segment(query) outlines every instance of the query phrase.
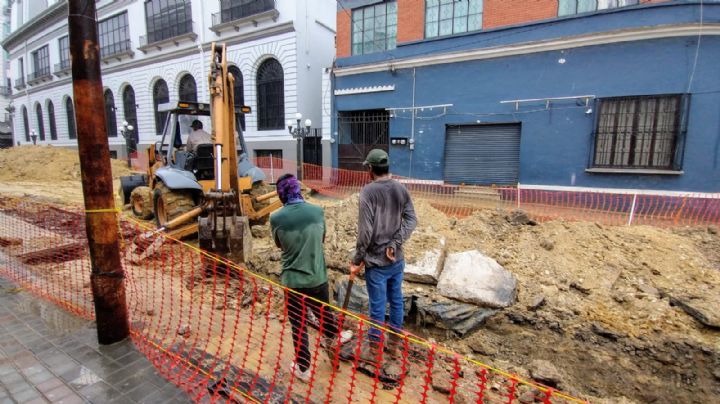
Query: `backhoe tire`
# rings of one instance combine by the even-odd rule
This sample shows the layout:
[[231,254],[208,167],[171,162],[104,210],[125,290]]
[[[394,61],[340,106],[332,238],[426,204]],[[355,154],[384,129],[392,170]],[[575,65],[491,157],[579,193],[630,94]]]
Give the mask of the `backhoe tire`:
[[163,226],[168,222],[177,217],[191,210],[196,206],[193,197],[192,192],[187,190],[171,190],[162,183],[158,183],[153,192],[153,201],[156,223],[159,227]]
[[130,201],[131,209],[135,217],[145,220],[151,219],[153,216],[152,189],[146,186],[140,186],[132,190],[130,197]]

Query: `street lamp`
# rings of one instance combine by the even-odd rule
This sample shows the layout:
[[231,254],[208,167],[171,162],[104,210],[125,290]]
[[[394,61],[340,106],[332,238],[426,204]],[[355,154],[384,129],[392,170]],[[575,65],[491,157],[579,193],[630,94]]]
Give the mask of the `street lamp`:
[[134,147],[132,147],[133,139],[131,133],[135,128],[126,121],[123,121],[122,129],[121,130],[121,134],[125,140],[126,146],[127,161],[128,167],[131,167],[131,147],[134,152]]
[[34,146],[35,145],[36,145],[37,136],[35,130],[32,130],[31,133],[31,138]]
[[305,137],[309,135],[312,123],[310,119],[306,119],[304,123],[305,127],[301,127],[302,114],[298,112],[295,114],[296,126],[293,128],[293,121],[288,119],[287,124],[289,133],[297,140],[297,177],[301,182],[303,178],[303,146],[302,142]]

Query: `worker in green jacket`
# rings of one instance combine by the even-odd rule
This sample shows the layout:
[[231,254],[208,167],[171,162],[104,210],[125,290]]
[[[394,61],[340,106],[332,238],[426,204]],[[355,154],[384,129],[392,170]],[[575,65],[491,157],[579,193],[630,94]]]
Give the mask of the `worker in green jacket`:
[[306,202],[302,197],[300,183],[294,175],[286,174],[278,179],[276,184],[278,195],[284,206],[269,217],[275,243],[282,251],[281,261],[282,265],[281,283],[289,289],[286,293],[288,316],[292,326],[295,358],[291,365],[291,371],[294,376],[305,382],[309,382],[311,375],[310,368],[311,358],[308,341],[307,327],[309,313],[312,312],[322,326],[322,334],[321,345],[332,355],[339,350],[338,344],[342,345],[352,338],[352,332],[348,331],[339,332],[337,321],[334,311],[321,303],[329,303],[328,280],[324,254],[325,225],[323,208]]

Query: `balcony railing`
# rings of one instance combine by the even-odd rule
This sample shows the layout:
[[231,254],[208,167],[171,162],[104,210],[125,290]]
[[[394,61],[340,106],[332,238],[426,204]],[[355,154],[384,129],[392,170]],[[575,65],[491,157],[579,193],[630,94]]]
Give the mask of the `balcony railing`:
[[139,45],[138,49],[144,52],[151,48],[157,48],[159,51],[164,45],[173,44],[177,45],[181,42],[188,40],[193,41],[197,38],[197,34],[195,32],[195,23],[191,20],[187,20],[170,29],[156,31],[139,37]]
[[31,85],[35,84],[39,82],[44,81],[47,79],[52,79],[49,65],[40,69],[27,75],[27,83]]
[[12,94],[11,89],[10,87],[6,86],[0,86],[0,96],[9,96]]
[[67,60],[61,60],[61,62],[60,63],[56,63],[54,67],[54,74],[58,75],[69,72],[71,68],[71,63],[70,59],[65,59]]
[[132,44],[131,39],[124,39],[119,41],[111,43],[101,47],[100,51],[101,57],[104,61],[111,58],[119,57],[125,55],[133,55]]
[[19,90],[25,88],[26,85],[25,80],[22,76],[21,78],[17,78],[15,81],[15,83],[14,87]]
[[221,3],[221,11],[212,15],[212,24],[214,26],[242,19],[263,13],[268,11],[275,10],[276,7],[275,0],[256,0],[248,2],[231,1],[223,0]]

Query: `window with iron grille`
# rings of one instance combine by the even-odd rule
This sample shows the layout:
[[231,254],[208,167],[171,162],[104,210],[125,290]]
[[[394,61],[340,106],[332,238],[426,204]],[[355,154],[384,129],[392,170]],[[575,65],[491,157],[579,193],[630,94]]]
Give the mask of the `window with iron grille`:
[[197,93],[196,82],[192,75],[186,73],[181,79],[179,83],[179,101],[197,102]]
[[125,52],[131,50],[129,34],[127,11],[103,20],[98,23],[98,32],[100,44],[100,50],[101,56],[105,57]]
[[70,69],[70,63],[69,40],[69,36],[65,36],[60,38],[58,42],[59,42],[59,47],[60,65],[61,69]]
[[397,2],[391,1],[352,10],[352,54],[356,55],[367,54],[396,48],[397,26]]
[[274,9],[275,5],[273,0],[220,0],[221,14],[221,22],[223,23],[240,19]]
[[559,0],[558,7],[558,16],[561,16],[577,14],[607,9],[623,7],[638,4],[640,0]]
[[647,96],[606,98],[599,101],[598,118],[593,166],[599,168],[656,169],[677,169],[680,162],[675,160],[681,131],[681,122],[683,118],[684,103],[682,95],[665,95],[661,96]]
[[283,69],[280,63],[275,59],[268,59],[261,64],[258,70],[257,76],[258,120],[258,130],[263,130],[284,129],[284,78]]
[[42,110],[41,106],[38,102],[36,105],[36,117],[38,132],[38,137],[40,141],[44,141],[45,139],[44,123],[43,121]]
[[145,2],[147,33],[148,44],[188,33],[192,32],[192,21],[191,2],[187,0],[154,0]]
[[[244,96],[243,77],[241,72],[239,68],[235,66],[228,67],[228,72],[234,76],[234,87],[233,91],[234,97],[234,105],[244,105]],[[245,114],[240,114],[240,122],[242,130],[246,130],[245,118]]]
[[69,97],[67,97],[65,103],[67,124],[68,126],[68,135],[69,139],[77,139],[77,135],[75,121],[74,108],[72,99]]
[[36,51],[32,52],[34,72],[33,74],[33,78],[36,78],[45,76],[50,75],[49,48],[47,44]]
[[32,141],[31,140],[30,135],[29,122],[27,109],[24,105],[22,108],[22,113],[24,129],[25,139],[28,142]]
[[283,168],[283,154],[281,149],[271,150],[264,150],[256,149],[255,151],[256,163],[259,168]]
[[155,118],[155,126],[157,135],[161,135],[164,128],[164,126],[168,112],[162,112],[158,111],[158,105],[169,102],[169,93],[168,88],[166,83],[163,79],[159,79],[153,86],[153,103]]
[[57,135],[57,131],[55,118],[54,105],[49,99],[47,104],[49,121],[50,130],[50,134],[51,140],[56,140],[58,139]]
[[426,0],[425,34],[426,38],[436,37],[480,30],[482,29],[483,5],[483,0]]
[[115,107],[113,94],[111,90],[107,89],[104,93],[106,125],[106,133],[108,137],[117,137],[116,109]]
[[135,142],[139,141],[139,130],[137,122],[137,108],[134,90],[131,85],[127,85],[123,91],[123,102],[124,116],[129,125],[133,125],[132,136]]

